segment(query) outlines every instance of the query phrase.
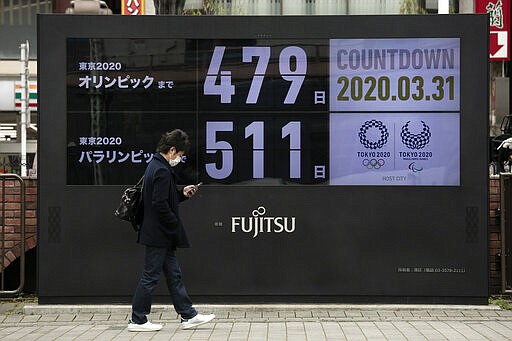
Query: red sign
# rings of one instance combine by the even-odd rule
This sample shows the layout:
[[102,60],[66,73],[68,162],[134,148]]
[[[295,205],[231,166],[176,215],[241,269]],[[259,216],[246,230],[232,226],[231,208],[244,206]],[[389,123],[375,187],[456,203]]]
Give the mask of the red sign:
[[121,6],[122,4],[121,13],[124,15],[144,15],[145,13],[145,0],[122,0]]
[[490,44],[489,49],[491,61],[501,61],[510,60],[510,0],[475,0],[475,13],[485,13],[489,14],[490,37],[489,38]]

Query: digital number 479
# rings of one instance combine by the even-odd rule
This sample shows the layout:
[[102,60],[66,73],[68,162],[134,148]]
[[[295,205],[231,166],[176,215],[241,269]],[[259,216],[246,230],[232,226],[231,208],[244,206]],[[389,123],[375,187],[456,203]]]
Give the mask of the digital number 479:
[[[291,83],[286,96],[283,102],[285,104],[294,104],[305,78],[307,70],[307,56],[305,52],[302,48],[295,46],[290,46],[283,49],[279,56],[279,71],[282,78]],[[231,103],[231,98],[235,93],[235,87],[231,82],[231,71],[221,70],[220,69],[226,46],[216,46],[213,53],[204,83],[204,95],[216,95],[220,96],[220,102],[224,104]],[[251,63],[254,57],[258,58],[256,68],[253,75],[246,102],[248,104],[256,104],[258,99],[263,82],[269,62],[271,52],[270,47],[260,46],[255,47],[247,46],[242,48],[242,62],[247,63]],[[220,74],[220,82],[216,82]],[[295,58],[295,63],[291,60]]]

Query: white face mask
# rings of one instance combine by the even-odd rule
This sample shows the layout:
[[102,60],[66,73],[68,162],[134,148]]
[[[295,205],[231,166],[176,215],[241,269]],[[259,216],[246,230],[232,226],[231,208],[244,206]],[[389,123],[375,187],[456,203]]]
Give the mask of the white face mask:
[[178,154],[175,159],[169,159],[169,163],[171,167],[175,167],[177,165],[181,162],[181,158]]

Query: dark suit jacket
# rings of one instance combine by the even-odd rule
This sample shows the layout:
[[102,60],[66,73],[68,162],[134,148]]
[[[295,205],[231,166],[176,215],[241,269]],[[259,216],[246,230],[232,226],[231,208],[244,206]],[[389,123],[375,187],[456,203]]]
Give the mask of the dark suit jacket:
[[143,191],[144,211],[144,215],[138,239],[139,243],[150,246],[160,247],[189,248],[190,246],[187,235],[179,215],[179,203],[187,198],[183,194],[176,186],[176,181],[175,174],[172,168],[164,157],[157,152],[148,165],[144,175]]

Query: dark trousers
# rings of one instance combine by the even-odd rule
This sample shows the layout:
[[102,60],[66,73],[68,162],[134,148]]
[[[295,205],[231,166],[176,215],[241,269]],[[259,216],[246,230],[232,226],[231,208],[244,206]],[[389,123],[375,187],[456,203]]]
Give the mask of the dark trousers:
[[189,319],[197,315],[197,311],[193,308],[191,300],[182,281],[182,277],[181,270],[176,255],[176,251],[171,248],[163,248],[146,246],[145,253],[145,262],[143,275],[139,282],[132,301],[132,322],[139,324],[143,324],[147,322],[147,315],[150,313],[152,301],[152,293],[158,282],[162,271],[166,277],[167,285],[176,311],[184,319]]

